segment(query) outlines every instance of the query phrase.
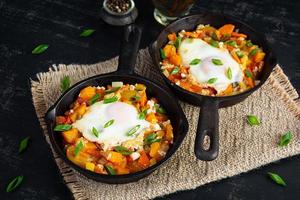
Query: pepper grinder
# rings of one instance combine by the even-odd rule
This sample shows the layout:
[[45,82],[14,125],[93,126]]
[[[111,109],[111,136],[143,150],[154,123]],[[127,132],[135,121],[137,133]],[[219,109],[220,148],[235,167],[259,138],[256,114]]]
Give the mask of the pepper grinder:
[[118,26],[122,26],[130,24],[134,22],[138,15],[138,12],[135,6],[135,4],[133,0],[104,0],[103,5],[103,6],[100,13],[102,20],[111,25]]

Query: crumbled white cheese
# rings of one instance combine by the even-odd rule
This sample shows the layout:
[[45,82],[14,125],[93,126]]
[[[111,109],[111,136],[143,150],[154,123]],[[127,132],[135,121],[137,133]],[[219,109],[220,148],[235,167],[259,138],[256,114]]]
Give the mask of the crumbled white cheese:
[[181,72],[181,77],[184,78],[186,77],[186,74],[182,73]]
[[130,157],[133,159],[131,160],[136,160],[140,157],[140,153],[136,152],[132,152],[134,153],[130,154]]
[[98,86],[95,88],[98,89],[105,90],[105,87],[101,86],[102,87]]
[[72,109],[71,108],[70,113],[74,113],[74,110]]
[[161,128],[159,124],[153,124],[151,127],[153,131],[157,131],[161,130]]
[[148,100],[147,103],[147,104],[149,107],[148,111],[147,109],[147,114],[152,113],[156,113],[155,104],[156,103],[152,100]]
[[130,85],[129,88],[129,90],[135,90],[135,86],[134,85]]
[[178,80],[175,84],[179,86],[180,84],[180,82]]

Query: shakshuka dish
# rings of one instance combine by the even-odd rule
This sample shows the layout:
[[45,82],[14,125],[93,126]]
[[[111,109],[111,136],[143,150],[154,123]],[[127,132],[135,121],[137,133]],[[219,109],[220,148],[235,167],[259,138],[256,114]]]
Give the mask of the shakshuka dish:
[[245,34],[241,33],[231,24],[226,24],[220,28],[216,28],[209,25],[205,25],[199,24],[195,30],[189,31],[182,30],[177,33],[170,33],[168,36],[168,42],[160,51],[162,60],[161,63],[161,69],[163,73],[170,81],[188,91],[203,95],[212,96],[223,96],[234,95],[253,88],[258,82],[258,75],[261,71],[263,67],[265,54],[261,48],[257,45],[252,43]]
[[155,98],[148,98],[146,92],[147,89],[145,85],[139,84],[132,85],[121,82],[112,82],[112,84],[105,87],[88,86],[81,90],[75,102],[70,105],[70,109],[63,114],[65,115],[56,117],[56,124],[54,131],[61,132],[67,158],[77,165],[88,170],[101,174],[115,175],[128,174],[140,171],[149,167],[155,164],[165,156],[170,146],[173,142],[173,129],[169,119],[165,110]]

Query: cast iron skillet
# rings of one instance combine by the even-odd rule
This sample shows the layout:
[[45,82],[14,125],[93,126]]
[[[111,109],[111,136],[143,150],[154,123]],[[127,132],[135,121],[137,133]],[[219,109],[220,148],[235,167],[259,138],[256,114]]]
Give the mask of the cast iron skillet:
[[[184,17],[172,23],[165,28],[150,47],[150,52],[155,65],[160,68],[159,62],[161,61],[159,49],[163,47],[167,42],[167,35],[172,32],[176,33],[181,30],[194,30],[198,24],[209,24],[215,27],[220,27],[225,24],[230,23],[235,25],[239,29],[241,33],[245,33],[252,42],[260,46],[266,54],[265,59],[264,67],[259,77],[260,83],[250,90],[233,96],[217,97],[205,96],[190,92],[180,87],[173,83],[160,71],[162,76],[168,85],[180,99],[197,106],[201,106],[201,110],[198,123],[196,135],[196,139],[194,148],[195,154],[198,159],[208,161],[213,160],[218,156],[219,146],[219,119],[218,108],[229,106],[239,103],[263,85],[270,75],[276,63],[276,59],[274,54],[271,50],[269,44],[264,35],[258,32],[253,28],[238,20],[226,15],[203,12],[199,14]],[[210,140],[210,144],[208,149],[204,149],[203,143],[205,136],[208,136]]]
[[[61,96],[58,100],[47,112],[45,117],[51,142],[54,148],[61,158],[70,166],[85,176],[91,179],[102,182],[114,184],[124,183],[136,181],[148,175],[160,166],[172,156],[181,144],[188,130],[188,124],[183,112],[175,97],[164,89],[159,85],[149,80],[134,73],[134,68],[141,36],[141,30],[137,27],[133,25],[130,25],[125,28],[124,37],[122,41],[118,68],[116,72],[95,76],[82,81],[73,86]],[[63,149],[61,133],[53,131],[55,124],[55,117],[62,114],[68,109],[70,104],[76,99],[81,89],[89,85],[98,86],[105,86],[111,83],[113,81],[120,81],[131,84],[140,83],[145,84],[147,88],[147,95],[150,97],[156,97],[162,106],[166,109],[172,125],[174,133],[174,142],[164,158],[156,164],[142,171],[125,175],[117,175],[115,176],[98,174],[84,169],[71,162],[66,156]]]

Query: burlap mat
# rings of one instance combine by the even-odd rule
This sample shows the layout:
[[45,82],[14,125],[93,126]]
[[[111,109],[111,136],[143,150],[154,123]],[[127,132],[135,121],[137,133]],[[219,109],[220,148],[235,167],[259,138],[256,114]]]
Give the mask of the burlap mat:
[[[199,111],[199,108],[190,105],[182,102],[180,103],[189,121],[189,132],[182,145],[172,158],[163,166],[148,177],[134,183],[119,185],[112,185],[100,183],[87,179],[71,169],[53,152],[57,164],[67,185],[72,192],[76,200],[87,199],[126,199],[137,200],[153,198],[157,196],[168,194],[180,190],[191,189],[207,183],[242,173],[280,159],[300,153],[300,103],[297,93],[279,66],[277,66],[266,84],[242,103],[225,109],[220,109],[220,155],[216,160],[209,162],[197,161],[194,155],[194,141]],[[46,111],[56,100],[60,94],[60,79],[65,75],[70,75],[73,84],[88,77],[116,70],[117,57],[105,62],[89,65],[62,65],[50,67],[49,72],[37,74],[38,81],[32,81],[32,96],[35,109],[46,138],[49,143],[45,123],[43,118]],[[152,63],[147,50],[141,50],[137,59],[136,72],[151,79],[163,83]],[[293,140],[286,148],[278,147],[278,142],[281,135],[290,130],[293,134]],[[247,114],[257,115],[262,121],[261,125],[252,127],[247,124],[245,118]]]

